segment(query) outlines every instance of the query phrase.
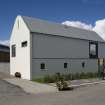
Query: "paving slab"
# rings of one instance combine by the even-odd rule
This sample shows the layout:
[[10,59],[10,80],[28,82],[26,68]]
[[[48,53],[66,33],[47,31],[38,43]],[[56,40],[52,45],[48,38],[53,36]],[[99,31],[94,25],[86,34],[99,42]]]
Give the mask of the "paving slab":
[[[70,87],[77,88],[86,86],[91,85],[93,85],[101,83],[105,83],[105,80],[100,79],[96,78],[97,79],[85,79],[77,80],[67,81],[67,82],[69,86]],[[50,83],[49,85],[56,87],[56,84],[54,83]]]
[[33,82],[28,80],[15,78],[12,78],[8,79],[3,79],[9,83],[16,85],[22,88],[25,92],[33,94],[46,93],[52,93],[53,91],[53,93],[58,91],[56,87],[46,84],[36,83],[38,82]]
[[[2,96],[3,97],[16,96],[22,96],[26,95],[25,91],[21,88],[18,86],[16,86],[7,82],[4,80],[0,80],[0,100]],[[0,105],[1,105],[1,104],[0,103]]]

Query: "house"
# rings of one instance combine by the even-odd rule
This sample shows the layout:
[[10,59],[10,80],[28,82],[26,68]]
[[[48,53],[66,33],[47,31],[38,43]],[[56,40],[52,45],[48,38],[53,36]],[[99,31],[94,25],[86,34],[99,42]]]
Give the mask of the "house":
[[8,73],[9,75],[10,71],[10,50],[8,46],[0,44],[0,73],[3,72],[4,73]]
[[10,41],[10,71],[13,76],[16,72],[20,73],[22,78],[30,80],[36,78],[41,77],[45,75],[50,75],[54,74],[58,72],[63,73],[67,73],[88,72],[98,72],[100,64],[101,65],[102,65],[105,57],[105,43],[104,41],[99,35],[92,31],[67,26],[55,23],[29,17],[21,16],[17,16],[14,25]]

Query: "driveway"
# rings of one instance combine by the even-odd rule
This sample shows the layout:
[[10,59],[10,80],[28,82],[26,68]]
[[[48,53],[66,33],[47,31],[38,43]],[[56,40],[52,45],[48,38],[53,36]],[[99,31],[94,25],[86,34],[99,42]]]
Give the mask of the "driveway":
[[34,95],[25,93],[22,89],[13,85],[7,83],[7,82],[0,80],[0,105],[105,105],[105,83],[97,84],[98,85],[93,85],[89,86],[76,89],[72,91],[61,92],[57,93],[38,94]]
[[11,96],[18,95],[22,95],[26,94],[23,90],[23,89],[15,85],[9,83],[2,79],[9,78],[10,79],[15,77],[11,76],[8,74],[1,72],[0,73],[0,98],[5,96],[9,96],[13,95]]
[[[2,79],[9,78],[10,79],[15,77],[11,76],[8,74],[1,72],[0,73],[0,101],[1,99],[1,98],[5,97],[16,96],[21,95],[25,95],[26,94],[23,90],[23,89],[15,85],[9,83]],[[1,104],[0,103],[0,105],[1,105]]]
[[[11,84],[10,84],[7,82],[3,80],[0,80],[0,101],[2,97],[7,97],[8,95],[8,97],[13,96],[17,96],[20,95],[18,96],[25,95],[27,94],[23,91],[24,90],[19,87]],[[0,105],[1,105],[1,104],[0,103]]]
[[23,89],[19,87],[9,83],[1,79],[0,80],[0,105],[105,105],[105,83],[102,83],[89,86],[85,87],[78,88],[73,90],[74,91],[69,91],[53,93],[41,94],[29,94],[25,92],[24,91]]

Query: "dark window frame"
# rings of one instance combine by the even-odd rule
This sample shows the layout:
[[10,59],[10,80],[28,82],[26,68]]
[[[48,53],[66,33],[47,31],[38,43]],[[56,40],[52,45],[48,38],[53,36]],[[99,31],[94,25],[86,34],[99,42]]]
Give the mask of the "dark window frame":
[[27,41],[23,41],[21,44],[21,47],[27,47],[27,43],[29,43]]
[[82,68],[85,68],[85,62],[82,62]]
[[45,63],[41,63],[40,66],[40,68],[41,70],[45,70]]
[[[98,43],[96,42],[89,42],[89,57],[94,59],[98,58]],[[95,50],[96,52],[95,53],[97,54],[93,55],[91,53],[91,45],[95,45]]]
[[64,69],[67,69],[68,67],[68,63],[66,61],[64,64]]
[[16,45],[15,44],[11,46],[11,53],[12,57],[16,57]]

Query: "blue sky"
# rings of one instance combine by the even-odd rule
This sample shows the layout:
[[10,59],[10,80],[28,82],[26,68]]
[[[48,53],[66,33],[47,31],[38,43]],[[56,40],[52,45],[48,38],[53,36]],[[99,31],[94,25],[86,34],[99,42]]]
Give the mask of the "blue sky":
[[61,23],[67,20],[72,21],[81,21],[87,24],[91,24],[94,25],[94,24],[97,20],[104,19],[105,19],[105,0],[0,0],[0,40],[8,40],[10,37],[14,21],[17,15],[22,15],[34,17],[43,19],[47,20]]

